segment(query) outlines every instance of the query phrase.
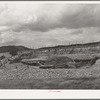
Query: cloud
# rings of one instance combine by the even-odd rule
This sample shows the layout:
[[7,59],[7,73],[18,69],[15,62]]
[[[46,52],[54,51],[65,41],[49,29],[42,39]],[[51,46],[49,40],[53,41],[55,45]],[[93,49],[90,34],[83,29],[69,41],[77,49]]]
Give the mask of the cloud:
[[[81,10],[78,11],[78,10],[75,11],[77,12],[71,15],[68,15],[66,11],[65,15],[63,15],[63,17],[61,19],[61,26],[64,27],[71,28],[75,28],[90,27],[100,27],[100,22],[99,24],[100,20],[99,17],[100,19],[100,13],[99,15],[100,11],[100,5],[81,5],[78,7],[79,6],[75,6],[77,7]],[[71,10],[73,10],[72,8]]]
[[38,31],[48,31],[52,29],[59,28],[74,28],[91,27],[99,27],[100,25],[100,6],[99,4],[94,4],[96,5],[90,4],[91,5],[87,4],[48,4],[50,3],[44,4],[38,4],[40,3],[34,4],[30,4],[23,3],[21,6],[21,3],[20,3],[15,4],[14,2],[12,6],[11,3],[8,3],[8,4],[0,8],[4,8],[4,9],[0,15],[1,22],[0,24],[3,25],[15,26],[13,30],[18,31],[23,31],[24,29],[28,29]]
[[[84,43],[96,41],[99,41],[100,39],[99,34],[100,36],[100,29],[93,27],[89,28],[86,28],[74,29],[58,28],[45,32],[32,31],[26,30],[28,31],[18,32],[12,32],[6,31],[8,32],[3,32],[1,37],[3,38],[1,39],[0,40],[2,40],[2,42],[0,42],[3,45],[22,45],[33,48],[39,48],[37,47],[47,46],[62,45],[68,45],[69,43],[72,44],[77,43],[75,42],[80,43]],[[75,33],[80,32],[80,35],[79,33],[77,34]]]
[[[94,4],[96,5],[89,4],[91,5],[80,4],[74,5],[76,4],[69,4],[71,5],[65,4],[42,4],[38,9],[38,5],[36,10],[33,10],[34,9],[34,6],[31,11],[30,9],[27,9],[27,12],[23,11],[23,10],[18,13],[12,14],[12,11],[9,16],[11,16],[8,22],[8,23],[12,25],[12,27],[11,27],[13,31],[19,32],[27,29],[35,31],[42,31],[44,32],[49,31],[56,28],[67,28],[72,29],[86,27],[100,27],[100,5]],[[18,12],[18,9],[16,8],[15,12]],[[13,22],[13,26],[12,24]],[[22,7],[23,9],[23,6]]]
[[54,3],[50,3],[52,4],[46,3],[22,3],[18,2],[16,3],[12,2],[14,3],[8,3],[6,4],[2,3],[2,7],[0,2],[0,8],[2,8],[0,11],[0,45],[22,45],[30,47],[37,47],[55,45],[59,44],[59,45],[72,43],[81,42],[85,42],[98,41],[100,40],[99,36],[100,30],[100,5],[98,4],[66,4],[60,3],[62,4]]

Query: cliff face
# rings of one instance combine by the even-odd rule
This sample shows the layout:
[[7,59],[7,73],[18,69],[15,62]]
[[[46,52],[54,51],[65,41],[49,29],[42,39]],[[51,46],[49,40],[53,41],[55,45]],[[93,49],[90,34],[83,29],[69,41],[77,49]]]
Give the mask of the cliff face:
[[0,53],[4,53],[12,51],[23,52],[23,53],[26,52],[24,55],[25,56],[29,56],[30,58],[30,55],[34,57],[35,56],[43,56],[47,55],[45,56],[57,55],[72,54],[91,54],[100,53],[100,42],[92,42],[94,43],[80,44],[66,45],[62,45],[51,47],[47,47],[36,49],[31,49],[21,46],[6,46],[0,47]]
[[85,54],[83,53],[87,54],[91,54],[100,53],[100,42],[95,42],[93,43],[81,44],[69,45],[64,46],[66,45],[62,46],[48,47],[40,48],[36,50],[38,53],[38,54],[43,55],[49,55],[56,54],[60,55],[65,54],[78,54],[76,53],[81,54]]

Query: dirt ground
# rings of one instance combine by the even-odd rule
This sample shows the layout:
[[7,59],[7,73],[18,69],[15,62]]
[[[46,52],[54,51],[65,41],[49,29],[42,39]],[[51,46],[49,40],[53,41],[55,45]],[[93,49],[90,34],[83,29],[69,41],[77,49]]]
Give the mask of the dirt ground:
[[20,79],[22,80],[18,79],[10,80],[11,79],[7,80],[4,80],[0,81],[0,89],[100,89],[100,78],[96,78],[90,77],[92,78],[78,78],[74,79],[76,78],[72,79],[74,78],[70,79],[65,78],[59,79]]
[[98,67],[94,67],[85,69],[27,69],[15,70],[17,69],[9,70],[0,70],[0,89],[100,89],[100,70],[99,65]]

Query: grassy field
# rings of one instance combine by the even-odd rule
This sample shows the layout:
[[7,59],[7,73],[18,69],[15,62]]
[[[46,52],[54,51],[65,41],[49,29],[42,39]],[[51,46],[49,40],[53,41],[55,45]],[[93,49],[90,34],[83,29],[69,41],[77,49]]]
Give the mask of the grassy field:
[[[97,68],[78,69],[40,69],[42,70],[38,69],[32,69],[20,71],[15,70],[5,71],[7,70],[3,71],[1,69],[0,74],[0,89],[100,89],[100,68],[97,67]],[[1,79],[1,76],[5,77]]]
[[[67,68],[45,69],[40,69],[36,66],[30,66],[20,63],[16,63],[8,64],[10,63],[5,64],[5,67],[1,67],[0,70],[0,89],[100,89],[100,60],[93,65],[94,66],[89,66],[88,64],[79,68]],[[47,62],[50,64],[52,64],[52,63],[58,66],[58,63],[61,66],[63,62],[65,64],[71,61],[72,62],[74,61],[67,59],[63,60],[56,58],[58,59],[53,58],[55,59],[51,59]],[[70,55],[69,53],[68,57],[75,58],[79,57],[80,58],[85,57],[85,58],[89,57],[90,58],[89,56],[93,57],[96,55],[84,55],[86,56],[79,54],[81,55]]]

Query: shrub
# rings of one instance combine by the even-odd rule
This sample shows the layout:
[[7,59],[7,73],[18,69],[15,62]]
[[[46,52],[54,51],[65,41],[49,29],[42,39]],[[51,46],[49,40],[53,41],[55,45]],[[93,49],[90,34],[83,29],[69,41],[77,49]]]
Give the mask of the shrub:
[[13,56],[17,55],[17,51],[10,51],[9,54],[11,54]]
[[0,60],[4,59],[5,57],[3,54],[0,58]]
[[15,58],[14,59],[10,61],[10,64],[14,63],[18,63],[21,62],[22,59],[19,57]]

